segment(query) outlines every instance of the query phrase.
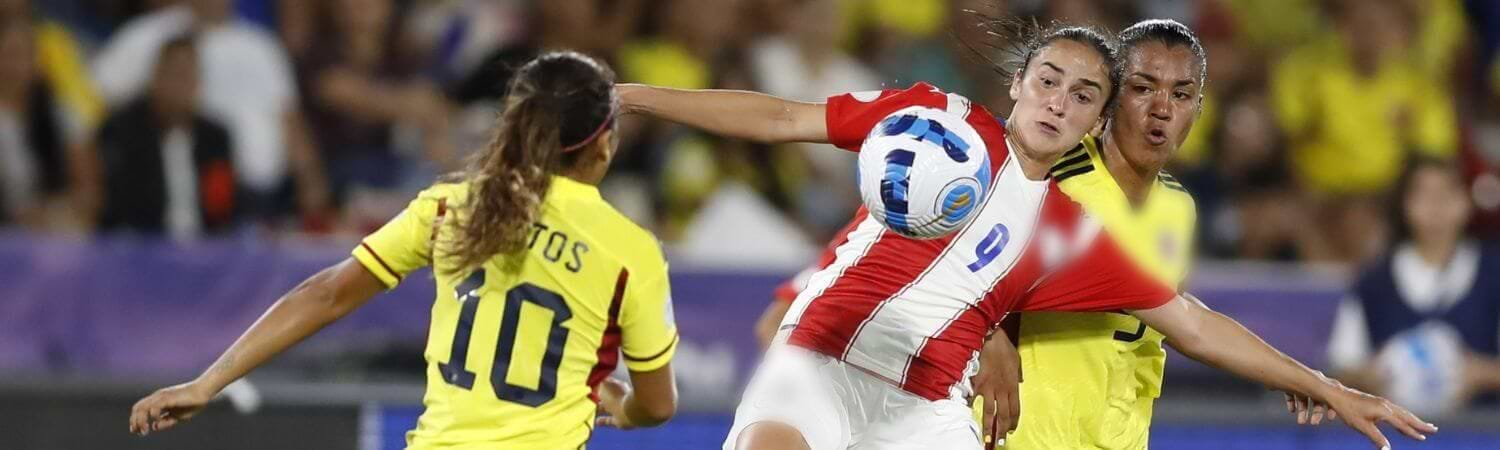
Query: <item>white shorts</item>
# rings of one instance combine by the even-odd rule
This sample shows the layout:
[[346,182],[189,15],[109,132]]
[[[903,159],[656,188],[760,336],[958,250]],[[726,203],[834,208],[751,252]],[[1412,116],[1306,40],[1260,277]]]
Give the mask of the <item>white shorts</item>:
[[733,450],[742,431],[753,423],[776,422],[791,426],[799,431],[812,450],[942,449],[947,450],[978,450],[983,448],[971,408],[960,398],[931,401],[905,391],[864,371],[832,358],[803,348],[778,343],[771,346],[748,385],[737,409],[734,423],[723,445],[724,450]]

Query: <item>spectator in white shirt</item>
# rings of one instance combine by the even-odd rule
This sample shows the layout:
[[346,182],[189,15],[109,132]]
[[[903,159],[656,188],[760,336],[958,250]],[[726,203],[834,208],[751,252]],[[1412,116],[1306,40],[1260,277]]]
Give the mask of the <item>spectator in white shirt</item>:
[[1403,238],[1386,257],[1364,270],[1339,308],[1329,348],[1329,359],[1333,374],[1350,385],[1396,399],[1407,407],[1430,414],[1450,413],[1473,400],[1492,405],[1497,403],[1495,397],[1486,393],[1500,392],[1500,277],[1500,247],[1469,238],[1465,230],[1473,210],[1466,184],[1456,166],[1448,162],[1422,159],[1412,164],[1398,186],[1402,207],[1398,222]]
[[295,185],[297,206],[306,214],[322,214],[329,203],[325,178],[299,110],[295,80],[290,61],[273,34],[232,16],[230,0],[188,0],[183,4],[158,10],[126,23],[98,55],[93,64],[94,77],[107,104],[113,109],[140,95],[147,86],[161,45],[170,39],[188,32],[196,32],[202,80],[198,101],[201,111],[229,128],[237,177],[246,189],[251,213],[262,217],[277,215],[287,209],[286,195]]
[[[878,74],[840,49],[838,43],[842,2],[835,0],[805,0],[791,5],[784,16],[786,28],[783,32],[761,40],[750,47],[751,71],[760,91],[785,98],[822,103],[830,96],[850,92],[881,89]],[[806,183],[796,189],[801,194],[792,197],[801,199],[797,208],[800,216],[814,226],[820,236],[828,234],[842,226],[859,202],[855,191],[855,154],[809,147],[828,147],[822,144],[794,144],[810,148],[793,153],[806,159],[813,172],[807,179],[817,179],[818,183]]]

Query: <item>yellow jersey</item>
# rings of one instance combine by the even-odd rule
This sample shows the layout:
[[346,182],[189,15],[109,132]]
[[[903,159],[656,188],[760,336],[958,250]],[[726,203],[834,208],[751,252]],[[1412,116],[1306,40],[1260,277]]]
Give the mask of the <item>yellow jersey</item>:
[[[1146,449],[1153,402],[1159,396],[1165,361],[1161,335],[1125,313],[1027,312],[1020,316],[1019,350],[1025,382],[1021,383],[1021,423],[1002,448],[1009,450],[1074,449]],[[1099,141],[1087,136],[1080,146],[1066,153],[1052,171],[1062,190],[1097,218],[1138,265],[1173,289],[1178,289],[1190,266],[1196,213],[1193,199],[1174,178],[1162,171],[1142,206],[1132,206],[1104,164]]]
[[[649,371],[662,367],[672,358],[678,340],[672,313],[666,262],[656,238],[605,203],[594,186],[555,176],[532,228],[524,255],[497,256],[470,273],[456,274],[434,271],[436,290],[425,353],[427,382],[423,413],[406,440],[409,449],[581,449],[591,434],[596,410],[596,386],[613,371],[621,352],[630,371]],[[415,269],[452,261],[444,249],[457,238],[455,216],[463,215],[469,184],[438,184],[422,192],[402,213],[362,241],[351,254],[389,288]]]
[[[1418,61],[1394,57],[1382,62],[1373,75],[1361,76],[1353,61],[1352,52],[1339,33],[1329,35],[1292,51],[1270,71],[1269,100],[1279,126],[1292,138],[1288,153],[1294,174],[1306,189],[1316,194],[1335,195],[1371,195],[1383,192],[1393,187],[1411,153],[1447,159],[1455,154],[1459,145],[1456,109],[1441,80],[1429,79]],[[1430,64],[1442,64],[1435,58]]]

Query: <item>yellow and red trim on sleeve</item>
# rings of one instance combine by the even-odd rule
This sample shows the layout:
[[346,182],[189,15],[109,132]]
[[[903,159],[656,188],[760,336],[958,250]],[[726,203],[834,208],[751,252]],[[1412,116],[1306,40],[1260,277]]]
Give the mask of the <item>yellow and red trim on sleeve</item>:
[[353,257],[363,265],[368,271],[374,275],[385,285],[387,289],[393,288],[401,282],[402,278],[401,274],[397,272],[371,247],[366,242],[361,242],[351,253]]

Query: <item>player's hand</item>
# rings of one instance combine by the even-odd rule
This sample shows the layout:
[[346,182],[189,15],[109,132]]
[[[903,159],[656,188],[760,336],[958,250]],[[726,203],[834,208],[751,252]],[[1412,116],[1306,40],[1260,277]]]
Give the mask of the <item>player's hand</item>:
[[1308,396],[1292,392],[1283,392],[1287,403],[1288,412],[1296,416],[1299,425],[1308,424],[1316,426],[1321,424],[1324,419],[1331,421],[1337,419],[1337,412],[1328,408],[1326,403],[1320,402]]
[[1436,433],[1437,426],[1423,421],[1407,410],[1383,398],[1345,387],[1335,381],[1335,392],[1326,398],[1328,405],[1347,425],[1365,435],[1379,448],[1386,450],[1391,448],[1390,441],[1379,431],[1378,424],[1383,421],[1413,439],[1425,441],[1427,433]]
[[625,399],[631,391],[631,387],[623,381],[613,378],[605,378],[598,390],[600,416],[596,420],[596,425],[616,428],[624,430],[636,428],[636,425],[629,420],[624,408]]
[[213,397],[214,392],[208,392],[202,386],[189,382],[161,389],[138,401],[132,408],[129,425],[130,432],[143,436],[152,431],[165,430],[181,422],[191,419],[201,411]]
[[1022,377],[1018,352],[1004,333],[997,331],[986,343],[979,356],[980,367],[978,372],[971,380],[976,396],[970,399],[971,403],[977,399],[982,403],[983,413],[980,423],[986,447],[997,439],[1003,439],[1008,432],[1015,430],[1019,423],[1020,414],[1019,385]]
[[[1324,419],[1331,421],[1337,419],[1337,412],[1329,408],[1326,403],[1318,401],[1312,397],[1297,392],[1287,391],[1283,393],[1287,403],[1288,412],[1296,416],[1298,425],[1304,425],[1308,424],[1316,426],[1321,424]],[[1332,381],[1322,371],[1314,371],[1319,378]]]

